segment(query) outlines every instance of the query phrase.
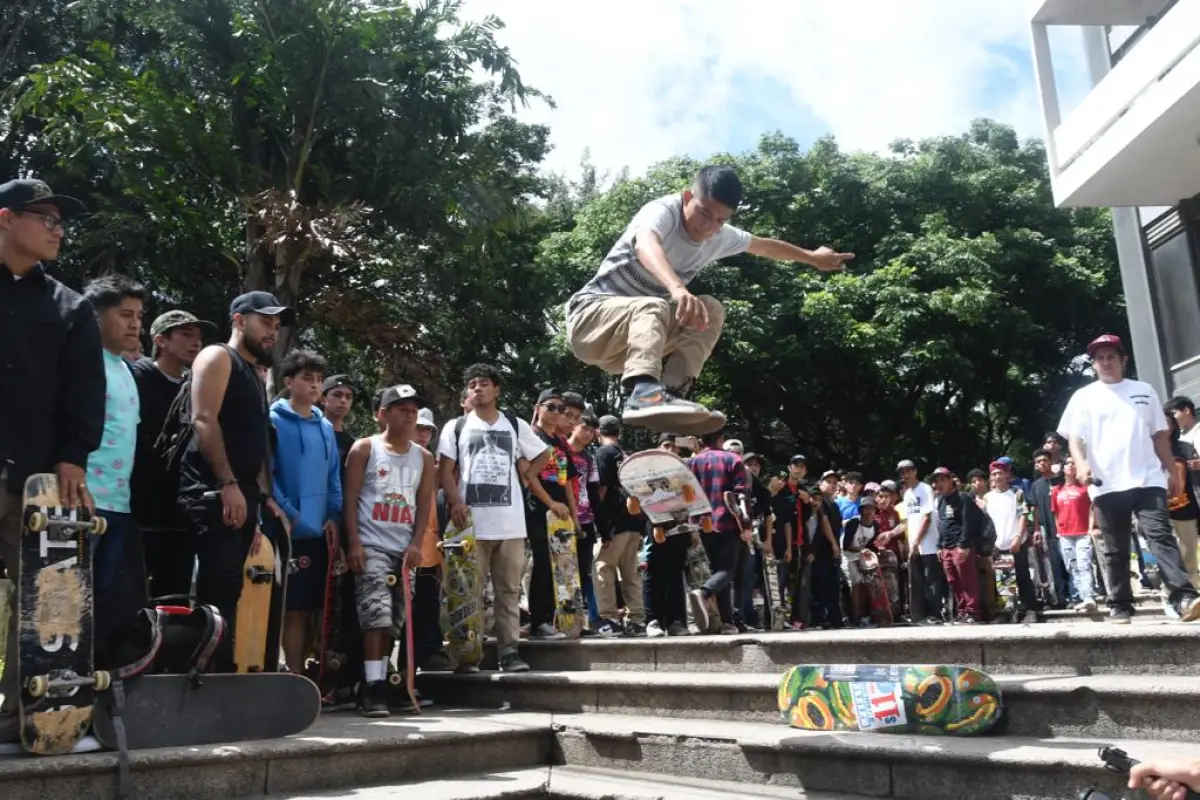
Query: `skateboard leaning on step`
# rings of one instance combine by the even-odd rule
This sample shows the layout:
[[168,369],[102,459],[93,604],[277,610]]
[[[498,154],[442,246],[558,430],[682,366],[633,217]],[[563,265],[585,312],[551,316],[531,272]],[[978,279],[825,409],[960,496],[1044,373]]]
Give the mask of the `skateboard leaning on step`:
[[618,480],[628,496],[626,506],[632,516],[643,512],[651,522],[654,541],[661,544],[667,536],[712,530],[712,507],[699,482],[685,462],[677,456],[664,450],[655,449],[636,453],[623,461],[618,469]]
[[83,508],[63,507],[56,476],[49,474],[33,474],[24,485],[18,591],[18,653],[5,655],[16,660],[20,687],[19,708],[22,746],[29,752],[44,755],[69,753],[85,734],[91,722],[96,694],[110,687],[111,677],[107,671],[93,671],[93,585],[91,534],[103,534],[107,521]]
[[868,612],[869,616],[877,619],[879,623],[892,624],[893,618],[890,601],[877,554],[873,550],[863,549],[860,554],[860,563],[863,573],[868,596]]
[[476,672],[483,656],[484,622],[484,601],[482,576],[476,557],[476,540],[473,525],[469,518],[466,527],[460,528],[451,521],[445,529],[443,539],[439,544],[443,557],[441,628],[446,631],[447,652],[460,672]]
[[994,727],[1004,715],[1001,694],[993,679],[984,673],[967,667],[943,665],[881,665],[829,664],[825,665],[799,665],[788,670],[781,678],[778,689],[778,707],[783,720],[795,728],[824,731],[845,730],[895,733],[966,736],[982,734]]
[[320,636],[315,673],[315,683],[324,695],[336,689],[342,682],[343,672],[349,665],[344,627],[345,615],[344,605],[346,596],[343,588],[349,574],[338,540],[326,537],[328,555],[322,609],[318,614]]
[[555,601],[554,628],[571,639],[580,637],[586,613],[579,573],[577,535],[573,521],[560,519],[549,509],[546,513],[547,537]]
[[287,583],[290,575],[297,571],[298,566],[292,556],[292,546],[290,530],[264,506],[262,511],[264,518],[263,528],[264,534],[273,546],[275,557],[274,579],[271,585],[271,594],[266,629],[264,659],[264,672],[280,672],[284,667],[281,651],[283,626],[286,609]]
[[254,534],[249,551],[243,566],[243,583],[236,610],[233,655],[236,673],[266,672],[268,629],[271,612],[272,589],[276,575],[276,562],[275,551],[269,539],[259,530]]
[[[299,674],[262,672],[246,674],[205,674],[198,684],[186,674],[162,674],[144,675],[123,681],[124,699],[121,714],[126,734],[126,747],[130,750],[164,747],[194,746],[278,738],[301,733],[313,724],[320,714],[321,696],[314,683]],[[112,712],[112,701],[106,696],[96,707],[94,730],[96,737],[106,748],[115,749],[118,745]]]

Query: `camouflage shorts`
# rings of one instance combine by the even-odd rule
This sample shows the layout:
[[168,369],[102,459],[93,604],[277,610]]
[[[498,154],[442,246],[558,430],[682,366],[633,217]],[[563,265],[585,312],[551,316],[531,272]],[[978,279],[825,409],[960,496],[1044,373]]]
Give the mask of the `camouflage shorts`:
[[402,627],[405,615],[402,581],[402,558],[368,546],[364,548],[366,555],[364,572],[355,576],[356,608],[361,630],[390,629],[394,631]]

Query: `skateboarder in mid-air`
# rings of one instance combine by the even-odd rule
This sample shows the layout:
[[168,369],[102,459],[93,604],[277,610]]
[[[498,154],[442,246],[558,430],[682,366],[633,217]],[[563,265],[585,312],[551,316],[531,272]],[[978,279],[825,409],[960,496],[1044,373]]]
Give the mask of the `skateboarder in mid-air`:
[[651,201],[638,212],[610,251],[594,277],[568,300],[566,316],[567,338],[576,357],[621,377],[628,395],[623,414],[624,422],[663,431],[702,434],[723,428],[724,416],[684,399],[715,346],[723,326],[725,311],[720,302],[711,296],[694,296],[686,287],[707,264],[744,252],[767,258],[806,263],[824,272],[840,270],[853,255],[822,247],[812,252],[779,240],[758,237],[727,224],[741,202],[743,191],[738,175],[728,166],[710,165],[699,170],[690,189]]

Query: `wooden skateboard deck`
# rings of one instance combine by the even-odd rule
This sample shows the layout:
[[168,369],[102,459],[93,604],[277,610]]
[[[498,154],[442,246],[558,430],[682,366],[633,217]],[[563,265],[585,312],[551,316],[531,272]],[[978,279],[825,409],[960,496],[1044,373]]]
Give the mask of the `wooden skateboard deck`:
[[441,625],[446,634],[448,655],[454,660],[459,671],[476,671],[483,655],[484,626],[484,608],[483,583],[475,552],[476,540],[473,527],[468,519],[468,525],[460,530],[452,521],[445,528],[443,540],[440,544],[444,558],[443,568]]
[[[248,674],[206,674],[198,687],[187,675],[165,674],[145,675],[123,681],[125,698],[121,714],[126,732],[127,748],[131,750],[165,747],[194,746],[276,738],[302,733],[319,717],[321,697],[314,683],[300,675],[285,673],[252,673]],[[106,696],[96,706],[94,733],[103,746],[114,749],[118,746],[111,711],[111,699]]]
[[572,519],[562,520],[550,511],[546,512],[548,540],[555,600],[554,628],[569,638],[580,638],[586,613],[579,573],[577,536]]
[[266,670],[268,626],[271,609],[272,585],[275,579],[276,567],[275,553],[271,543],[261,531],[256,531],[244,565],[242,589],[237,606],[234,630],[234,662],[237,673],[262,672]]
[[19,705],[22,746],[29,752],[43,755],[68,753],[86,733],[91,721],[96,691],[104,691],[111,681],[108,672],[93,672],[93,598],[91,533],[103,533],[106,521],[82,508],[61,507],[56,476],[49,474],[34,474],[27,479],[24,489],[19,574],[18,652],[16,656],[20,688]]
[[984,673],[966,667],[941,665],[802,665],[791,668],[782,676],[778,690],[778,707],[784,721],[797,728],[824,731],[843,730],[964,736],[983,734],[997,724],[1003,714],[1002,698],[994,680]]
[[[664,450],[656,449],[636,453],[623,461],[618,469],[618,480],[629,496],[627,506],[631,514],[644,513],[654,527],[654,540],[661,543],[667,535],[692,532],[699,529],[711,530],[712,506],[697,479],[685,462],[677,456]],[[693,521],[697,516],[701,518],[699,523]]]
[[275,559],[274,580],[272,586],[265,644],[265,670],[269,672],[279,672],[284,665],[281,651],[283,623],[286,607],[286,593],[289,576],[296,571],[297,566],[292,556],[291,537],[289,532],[279,520],[271,516],[270,511],[264,508],[264,531],[274,548]]

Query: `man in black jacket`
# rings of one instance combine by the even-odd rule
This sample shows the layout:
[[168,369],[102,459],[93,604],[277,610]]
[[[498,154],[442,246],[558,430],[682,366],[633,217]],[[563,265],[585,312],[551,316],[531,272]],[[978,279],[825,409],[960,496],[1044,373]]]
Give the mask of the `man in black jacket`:
[[[16,582],[21,531],[21,494],[25,480],[32,473],[53,472],[58,476],[63,504],[95,507],[85,482],[88,455],[100,445],[105,415],[106,384],[99,330],[92,307],[77,293],[46,274],[40,262],[56,259],[61,245],[64,219],[84,211],[80,201],[54,193],[43,181],[25,179],[0,184],[0,557]],[[0,741],[15,741],[19,734],[17,714],[17,625],[10,622],[7,633],[7,661],[0,685],[4,700],[0,713]]]

